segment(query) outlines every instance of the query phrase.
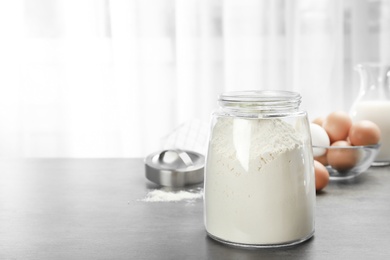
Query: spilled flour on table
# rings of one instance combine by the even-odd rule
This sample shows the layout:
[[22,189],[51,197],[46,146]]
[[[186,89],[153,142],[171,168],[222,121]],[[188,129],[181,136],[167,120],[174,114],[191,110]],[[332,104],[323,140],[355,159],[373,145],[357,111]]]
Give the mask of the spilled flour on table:
[[140,200],[140,201],[147,202],[176,202],[183,201],[192,202],[198,199],[202,199],[203,197],[203,190],[202,188],[198,188],[194,190],[183,191],[185,190],[177,191],[167,191],[156,189],[157,190],[152,190],[148,192],[145,198],[141,199]]

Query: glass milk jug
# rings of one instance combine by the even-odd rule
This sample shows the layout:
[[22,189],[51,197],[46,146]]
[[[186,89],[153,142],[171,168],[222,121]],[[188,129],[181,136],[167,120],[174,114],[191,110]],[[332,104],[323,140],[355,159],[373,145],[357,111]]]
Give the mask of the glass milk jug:
[[205,228],[210,237],[223,243],[246,247],[278,247],[300,243],[310,238],[314,232],[315,182],[309,125],[306,112],[299,109],[301,97],[298,93],[285,91],[244,91],[225,93],[219,96],[219,109],[213,114],[205,169],[204,212]]
[[379,166],[390,165],[390,64],[368,63],[356,65],[356,69],[360,76],[360,91],[358,96],[351,108],[350,114],[354,122],[361,120],[369,120],[377,124],[381,131],[381,140],[380,138],[381,147],[373,165]]

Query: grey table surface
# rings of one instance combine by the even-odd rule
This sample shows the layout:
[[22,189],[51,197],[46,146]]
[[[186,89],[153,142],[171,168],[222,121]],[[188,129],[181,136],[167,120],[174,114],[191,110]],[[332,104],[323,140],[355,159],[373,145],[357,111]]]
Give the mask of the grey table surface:
[[390,167],[372,168],[350,182],[332,182],[321,194],[317,194],[316,217],[316,231],[314,237],[305,243],[293,247],[274,249],[245,249],[226,246],[210,239],[206,234],[203,223],[203,200],[172,202],[142,202],[148,191],[161,188],[145,180],[143,160],[139,159],[27,159],[23,160],[0,160],[0,259],[286,259],[390,259]]

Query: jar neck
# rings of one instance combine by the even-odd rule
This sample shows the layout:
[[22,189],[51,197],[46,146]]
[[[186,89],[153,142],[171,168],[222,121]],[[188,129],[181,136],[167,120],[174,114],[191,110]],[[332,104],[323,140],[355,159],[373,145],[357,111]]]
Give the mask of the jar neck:
[[362,83],[361,87],[365,89],[380,88],[389,88],[390,86],[390,64],[372,63],[361,63],[363,64],[358,64],[355,69],[357,70],[360,76],[361,82]]
[[299,108],[301,101],[301,97],[298,93],[289,91],[273,90],[266,90],[264,91],[245,91],[227,92],[222,94],[218,97],[218,101],[221,108],[229,112],[238,113],[261,114],[282,114],[286,113],[297,112]]
[[360,98],[371,99],[375,100],[382,99],[390,99],[390,64],[376,63],[361,63],[354,68],[358,71],[360,78]]

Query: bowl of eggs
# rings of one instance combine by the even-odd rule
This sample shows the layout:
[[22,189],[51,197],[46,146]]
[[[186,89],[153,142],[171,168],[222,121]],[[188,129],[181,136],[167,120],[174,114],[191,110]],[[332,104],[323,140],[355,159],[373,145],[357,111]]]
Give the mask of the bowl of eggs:
[[366,171],[372,165],[380,149],[380,129],[375,123],[365,120],[353,122],[347,113],[340,111],[329,114],[326,118],[316,118],[310,125],[312,140],[313,157],[316,162],[324,166],[328,171],[330,180],[341,180],[353,178]]
[[361,146],[351,146],[347,144],[343,144],[341,140],[337,145],[331,146],[313,146],[313,149],[318,149],[324,151],[324,154],[318,157],[313,157],[320,163],[325,166],[329,173],[330,180],[337,180],[354,178],[365,171],[370,167],[379,151],[380,144],[373,145]]

